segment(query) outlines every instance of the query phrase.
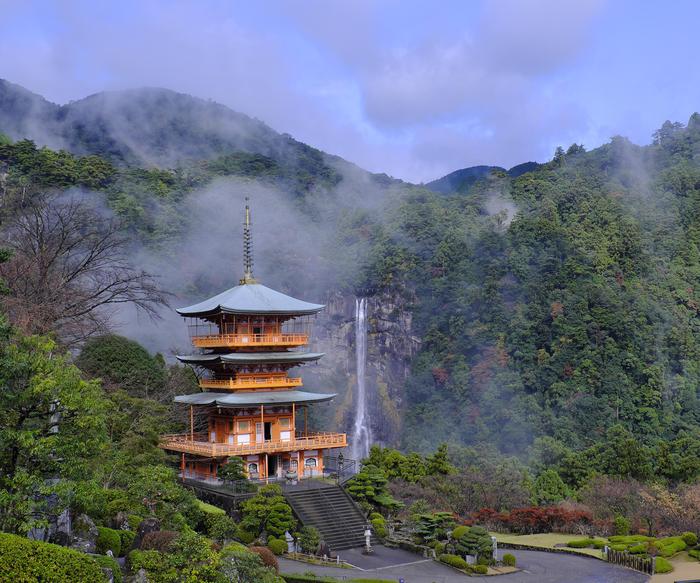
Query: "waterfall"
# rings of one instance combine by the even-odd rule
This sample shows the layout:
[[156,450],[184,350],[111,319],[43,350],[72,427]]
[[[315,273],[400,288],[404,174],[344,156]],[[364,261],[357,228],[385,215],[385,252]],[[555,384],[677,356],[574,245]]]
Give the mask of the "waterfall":
[[368,455],[371,441],[371,436],[369,418],[367,411],[366,378],[367,334],[367,324],[366,320],[367,310],[367,298],[356,298],[355,315],[355,340],[356,362],[356,375],[357,379],[355,395],[355,416],[351,443],[352,457],[358,461]]

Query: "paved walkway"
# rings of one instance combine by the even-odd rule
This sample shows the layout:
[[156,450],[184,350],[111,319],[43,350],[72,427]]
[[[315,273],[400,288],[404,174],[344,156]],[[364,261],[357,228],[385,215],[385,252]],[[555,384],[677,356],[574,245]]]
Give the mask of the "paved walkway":
[[[377,547],[374,558],[365,557],[357,550],[340,552],[341,558],[351,563],[355,562],[359,568],[353,569],[345,569],[316,566],[279,557],[280,571],[286,573],[302,573],[310,571],[318,575],[334,576],[340,579],[363,578],[375,578],[397,581],[402,578],[406,583],[467,583],[465,576],[449,567],[402,550]],[[649,576],[595,559],[570,555],[535,551],[511,551],[517,557],[518,565],[523,571],[500,576],[497,580],[489,577],[489,581],[503,581],[503,583],[647,583]]]

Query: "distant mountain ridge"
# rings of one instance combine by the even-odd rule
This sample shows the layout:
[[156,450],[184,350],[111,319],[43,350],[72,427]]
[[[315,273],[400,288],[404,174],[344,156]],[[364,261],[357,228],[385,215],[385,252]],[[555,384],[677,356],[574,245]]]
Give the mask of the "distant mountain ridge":
[[306,145],[285,134],[280,134],[262,122],[217,103],[166,89],[148,88],[104,92],[62,105],[57,105],[18,85],[0,79],[0,131],[13,139],[30,139],[54,149],[65,149],[76,155],[97,154],[119,164],[173,167],[183,160],[205,160],[236,152],[244,152],[265,155],[287,165],[296,165],[309,158],[316,162],[354,166],[349,162]]
[[511,177],[515,178],[525,173],[533,171],[542,165],[535,162],[526,162],[513,167],[508,170],[498,166],[490,166],[482,165],[464,168],[452,172],[440,178],[430,182],[425,185],[425,187],[435,192],[443,194],[448,194],[456,192],[463,193],[467,192],[472,185],[478,181],[488,176],[494,171],[504,172]]

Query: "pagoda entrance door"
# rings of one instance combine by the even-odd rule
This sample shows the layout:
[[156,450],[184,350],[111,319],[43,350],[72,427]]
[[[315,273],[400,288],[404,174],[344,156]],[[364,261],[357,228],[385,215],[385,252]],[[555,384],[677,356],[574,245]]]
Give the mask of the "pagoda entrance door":
[[278,455],[270,455],[268,459],[268,474],[270,478],[277,475],[279,464]]
[[271,441],[272,437],[272,422],[265,422],[264,425],[264,437],[265,441]]

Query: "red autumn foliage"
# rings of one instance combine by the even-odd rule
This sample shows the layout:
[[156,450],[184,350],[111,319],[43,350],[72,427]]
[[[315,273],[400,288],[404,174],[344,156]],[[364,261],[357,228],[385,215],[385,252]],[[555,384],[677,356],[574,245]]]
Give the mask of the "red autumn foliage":
[[443,368],[439,367],[434,367],[432,370],[432,374],[434,379],[437,384],[444,385],[449,379],[449,374],[447,370]]
[[498,512],[490,508],[481,509],[470,516],[468,522],[472,524],[481,524],[492,530],[508,531],[519,534],[530,534],[548,532],[581,532],[588,529],[593,524],[593,518],[590,512],[583,510],[572,510],[557,506],[544,507],[532,506],[513,509],[509,512]]
[[275,572],[279,572],[279,565],[277,559],[274,555],[271,550],[266,547],[254,546],[250,546],[248,550],[259,555],[264,565],[273,568]]

